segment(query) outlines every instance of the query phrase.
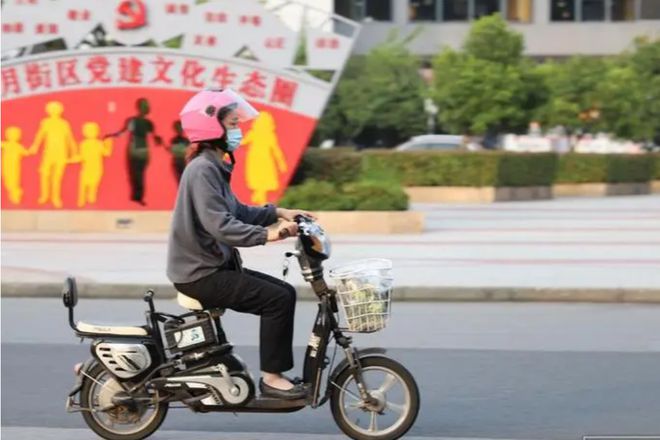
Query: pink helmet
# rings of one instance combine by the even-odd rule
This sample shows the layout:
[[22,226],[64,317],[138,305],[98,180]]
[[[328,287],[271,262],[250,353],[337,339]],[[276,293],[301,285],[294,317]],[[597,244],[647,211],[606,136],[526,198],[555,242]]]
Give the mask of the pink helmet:
[[218,139],[222,137],[225,131],[218,117],[218,113],[221,109],[230,105],[235,105],[240,122],[247,121],[257,116],[258,111],[253,107],[243,98],[231,89],[206,89],[195,94],[185,105],[180,114],[181,124],[186,135],[191,142],[195,142]]

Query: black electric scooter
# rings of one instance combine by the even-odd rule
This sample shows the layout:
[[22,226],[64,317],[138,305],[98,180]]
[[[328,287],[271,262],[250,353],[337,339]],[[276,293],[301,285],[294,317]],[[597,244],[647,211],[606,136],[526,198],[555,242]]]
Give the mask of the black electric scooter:
[[[321,227],[308,218],[297,216],[299,230],[295,251],[286,253],[287,257],[297,257],[304,279],[309,282],[318,298],[318,311],[304,359],[302,380],[308,391],[308,397],[298,400],[282,400],[256,395],[254,380],[242,360],[234,354],[220,323],[223,309],[204,310],[196,299],[179,294],[178,302],[190,311],[179,316],[155,311],[152,289],[145,293],[144,300],[148,303],[147,324],[142,326],[107,326],[74,321],[74,309],[78,299],[75,279],[67,278],[63,291],[63,302],[68,309],[70,325],[78,337],[91,339],[91,358],[75,366],[76,382],[67,399],[67,412],[80,412],[88,425],[97,435],[110,440],[139,440],[153,434],[164,420],[170,406],[186,407],[196,412],[293,412],[308,406],[316,408],[329,401],[334,419],[344,433],[354,439],[377,440],[397,439],[404,435],[414,423],[420,407],[419,391],[414,378],[404,366],[386,356],[383,348],[356,349],[352,345],[352,339],[339,324],[337,292],[326,285],[322,264],[330,255],[330,243]],[[345,356],[335,367],[334,358],[339,348]],[[332,361],[326,353],[333,339],[335,343]],[[332,371],[324,378],[324,370]]]

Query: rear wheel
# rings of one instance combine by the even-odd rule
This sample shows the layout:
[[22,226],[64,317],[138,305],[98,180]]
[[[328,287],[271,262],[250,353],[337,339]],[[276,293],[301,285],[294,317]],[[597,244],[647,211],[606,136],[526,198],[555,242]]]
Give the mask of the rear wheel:
[[103,438],[110,440],[141,440],[151,435],[159,428],[166,416],[169,407],[167,403],[158,403],[158,392],[148,395],[152,398],[150,402],[138,402],[133,405],[121,405],[105,411],[100,409],[111,407],[113,397],[119,393],[124,393],[124,388],[116,379],[101,366],[96,364],[87,374],[81,390],[81,407],[93,409],[91,411],[82,411],[83,417],[88,426],[97,434]]
[[361,359],[363,381],[367,389],[376,402],[368,403],[361,399],[355,378],[347,369],[341,372],[332,386],[331,401],[331,408],[334,419],[342,431],[351,438],[358,440],[393,440],[402,437],[413,425],[419,412],[420,400],[418,388],[413,377],[405,367],[392,359],[378,356]]

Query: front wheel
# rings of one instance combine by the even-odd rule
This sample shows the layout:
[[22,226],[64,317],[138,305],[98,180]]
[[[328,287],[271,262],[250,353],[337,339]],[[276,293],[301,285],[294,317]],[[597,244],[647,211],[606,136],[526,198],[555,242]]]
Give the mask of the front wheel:
[[112,398],[118,394],[123,393],[124,389],[118,381],[101,366],[97,364],[90,370],[81,390],[81,407],[90,409],[82,412],[83,417],[88,426],[101,437],[108,440],[142,440],[155,432],[164,420],[168,410],[168,403],[158,402],[158,393],[151,394],[151,402],[144,401],[128,406],[117,406],[108,410],[102,409],[112,407]]
[[419,411],[420,403],[419,389],[411,373],[400,363],[386,357],[377,356],[361,359],[362,377],[366,388],[374,401],[369,403],[362,400],[354,377],[348,369],[341,372],[332,384],[331,403],[331,410],[336,423],[345,434],[356,440],[391,440],[400,438],[413,426]]

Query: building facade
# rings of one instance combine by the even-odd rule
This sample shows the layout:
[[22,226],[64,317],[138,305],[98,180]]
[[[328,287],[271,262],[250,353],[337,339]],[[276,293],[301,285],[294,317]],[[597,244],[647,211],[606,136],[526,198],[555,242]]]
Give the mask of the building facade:
[[420,34],[408,45],[412,52],[424,56],[436,55],[444,46],[456,48],[462,44],[469,30],[471,21],[482,16],[498,12],[511,24],[512,28],[524,35],[526,55],[537,57],[563,57],[580,54],[598,56],[617,54],[629,48],[636,37],[641,36],[660,37],[660,0],[334,0],[334,12],[363,22],[363,28],[354,49],[355,53],[362,54],[387,39],[393,30],[397,30],[402,37],[421,27]]

